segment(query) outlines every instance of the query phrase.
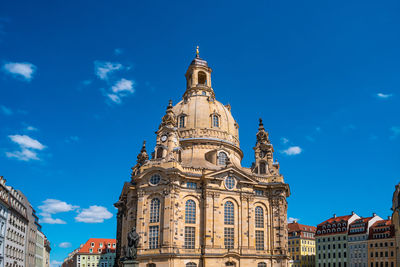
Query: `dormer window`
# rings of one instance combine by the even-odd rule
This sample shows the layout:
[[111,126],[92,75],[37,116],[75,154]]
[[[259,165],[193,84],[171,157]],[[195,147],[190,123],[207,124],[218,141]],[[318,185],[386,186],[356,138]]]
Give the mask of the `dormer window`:
[[264,162],[260,162],[260,174],[266,174],[266,163]]
[[184,128],[185,126],[185,116],[183,115],[182,114],[179,118],[178,123],[178,127],[180,128]]
[[220,125],[219,120],[219,116],[215,114],[213,115],[212,116],[212,123],[213,127],[219,127]]
[[91,245],[91,247],[94,247],[94,242],[92,242]]

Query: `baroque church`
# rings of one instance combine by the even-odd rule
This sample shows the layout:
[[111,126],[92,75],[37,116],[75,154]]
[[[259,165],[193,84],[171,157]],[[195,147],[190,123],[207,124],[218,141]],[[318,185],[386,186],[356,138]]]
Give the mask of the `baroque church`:
[[251,167],[240,166],[243,155],[239,140],[239,126],[231,114],[231,107],[218,102],[213,89],[211,76],[212,70],[204,59],[200,58],[197,50],[196,55],[186,71],[186,88],[181,101],[174,105],[170,100],[156,133],[156,145],[150,159],[146,150],[145,141],[137,159],[137,163],[132,169],[131,181],[125,183],[118,201],[115,205],[118,209],[117,220],[117,246],[115,266],[122,266],[121,261],[125,256],[127,245],[127,235],[134,226],[140,237],[137,254],[140,267],[199,267],[252,266],[256,267],[289,266],[287,239],[287,198],[290,194],[290,190],[279,171],[279,165],[273,158],[273,147],[261,119],[255,139],[254,154],[254,162]]

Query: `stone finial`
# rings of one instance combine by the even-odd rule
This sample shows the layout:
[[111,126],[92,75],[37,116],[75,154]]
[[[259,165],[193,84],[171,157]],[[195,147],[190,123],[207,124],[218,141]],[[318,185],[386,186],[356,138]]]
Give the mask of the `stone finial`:
[[173,126],[176,124],[176,120],[175,115],[172,109],[173,109],[172,100],[169,100],[169,103],[166,110],[166,114],[164,115],[162,119],[162,123],[161,123],[159,128],[163,127],[164,126]]
[[199,58],[199,46],[197,46],[196,49],[196,58]]
[[137,157],[137,162],[140,166],[144,164],[149,158],[149,157],[146,150],[146,142],[144,139],[143,144],[141,150]]

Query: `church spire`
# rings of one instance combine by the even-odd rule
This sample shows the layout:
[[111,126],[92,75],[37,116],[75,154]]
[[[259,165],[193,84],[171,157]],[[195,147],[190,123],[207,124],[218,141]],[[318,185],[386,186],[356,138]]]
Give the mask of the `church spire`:
[[137,163],[140,167],[141,166],[149,159],[149,157],[146,150],[146,142],[144,139],[143,144],[141,150],[137,157]]

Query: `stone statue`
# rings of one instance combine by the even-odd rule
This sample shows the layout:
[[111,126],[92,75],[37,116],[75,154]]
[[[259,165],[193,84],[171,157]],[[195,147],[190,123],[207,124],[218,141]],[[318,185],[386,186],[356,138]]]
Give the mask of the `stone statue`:
[[128,260],[135,260],[137,257],[137,250],[139,243],[140,236],[139,235],[136,231],[136,229],[134,226],[129,233],[127,239],[128,239],[128,243],[127,248],[125,252],[125,258]]

